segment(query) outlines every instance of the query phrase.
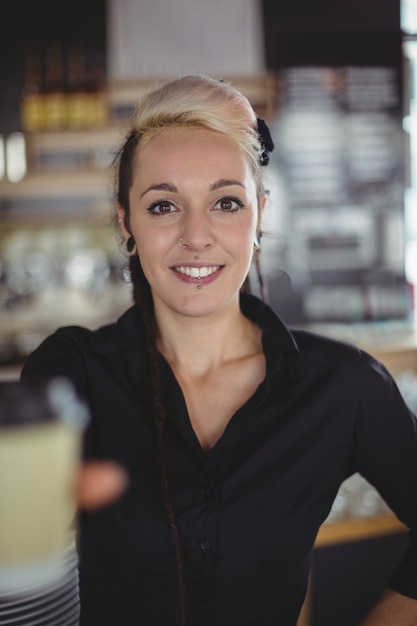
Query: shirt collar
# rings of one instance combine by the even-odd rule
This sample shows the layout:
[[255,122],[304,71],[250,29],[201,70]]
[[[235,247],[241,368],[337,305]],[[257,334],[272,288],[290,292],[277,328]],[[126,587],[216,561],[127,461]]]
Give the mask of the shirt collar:
[[266,304],[256,297],[248,294],[242,294],[240,300],[242,313],[262,329],[262,342],[267,368],[267,374],[284,369],[285,373],[291,378],[295,373],[296,368],[299,361],[299,349],[294,336],[274,311]]
[[[262,341],[268,373],[284,368],[290,376],[294,371],[299,359],[299,350],[294,336],[272,309],[258,298],[247,294],[240,294],[240,304],[242,313],[262,329]],[[100,352],[110,353],[121,360],[127,360],[135,370],[146,368],[147,359],[143,356],[146,352],[145,330],[140,311],[137,306],[133,304],[116,322],[113,327],[113,332],[109,334],[108,341],[100,344],[98,348]]]

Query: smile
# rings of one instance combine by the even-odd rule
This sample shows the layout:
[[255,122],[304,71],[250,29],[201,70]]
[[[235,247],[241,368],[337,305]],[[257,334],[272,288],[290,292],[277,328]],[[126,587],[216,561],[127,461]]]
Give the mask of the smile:
[[192,278],[204,278],[209,276],[220,269],[221,266],[200,267],[182,266],[177,266],[173,268],[173,269],[181,274],[188,276]]

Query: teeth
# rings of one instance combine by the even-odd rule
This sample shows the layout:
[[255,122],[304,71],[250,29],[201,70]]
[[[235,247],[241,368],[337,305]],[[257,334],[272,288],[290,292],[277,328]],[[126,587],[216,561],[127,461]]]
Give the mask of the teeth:
[[202,267],[196,268],[198,267],[182,266],[178,266],[174,269],[181,273],[194,278],[203,278],[209,276],[220,268],[220,266]]

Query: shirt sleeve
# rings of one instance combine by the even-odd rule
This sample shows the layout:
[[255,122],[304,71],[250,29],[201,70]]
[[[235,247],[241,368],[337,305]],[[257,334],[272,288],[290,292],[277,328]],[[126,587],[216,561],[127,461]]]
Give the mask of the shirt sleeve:
[[83,354],[78,341],[74,340],[78,330],[81,334],[84,330],[70,327],[60,329],[45,339],[38,348],[33,351],[26,361],[22,369],[21,376],[22,383],[33,385],[43,384],[56,377],[63,377],[71,381],[74,385],[80,397],[84,397],[86,392],[85,385],[85,367]]
[[409,548],[391,580],[390,587],[403,594],[417,599],[417,421],[415,415],[408,408],[394,380],[383,365],[365,353],[362,353],[362,363],[360,387],[360,397],[361,407],[356,427],[356,449],[358,470],[379,492],[393,512],[410,530],[409,535],[410,541]]

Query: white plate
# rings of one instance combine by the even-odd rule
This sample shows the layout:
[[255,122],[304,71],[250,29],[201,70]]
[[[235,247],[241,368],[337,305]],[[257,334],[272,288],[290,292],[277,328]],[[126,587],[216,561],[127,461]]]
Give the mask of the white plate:
[[78,623],[79,615],[79,600],[78,571],[74,569],[67,576],[64,582],[53,591],[44,592],[28,596],[23,595],[18,599],[14,598],[12,602],[0,602],[0,626],[74,626]]
[[27,600],[49,593],[53,592],[57,587],[61,587],[77,566],[78,560],[75,546],[72,546],[62,554],[55,558],[42,563],[29,564],[24,566],[14,566],[0,567],[0,606],[8,602],[16,600],[21,601],[23,597]]

